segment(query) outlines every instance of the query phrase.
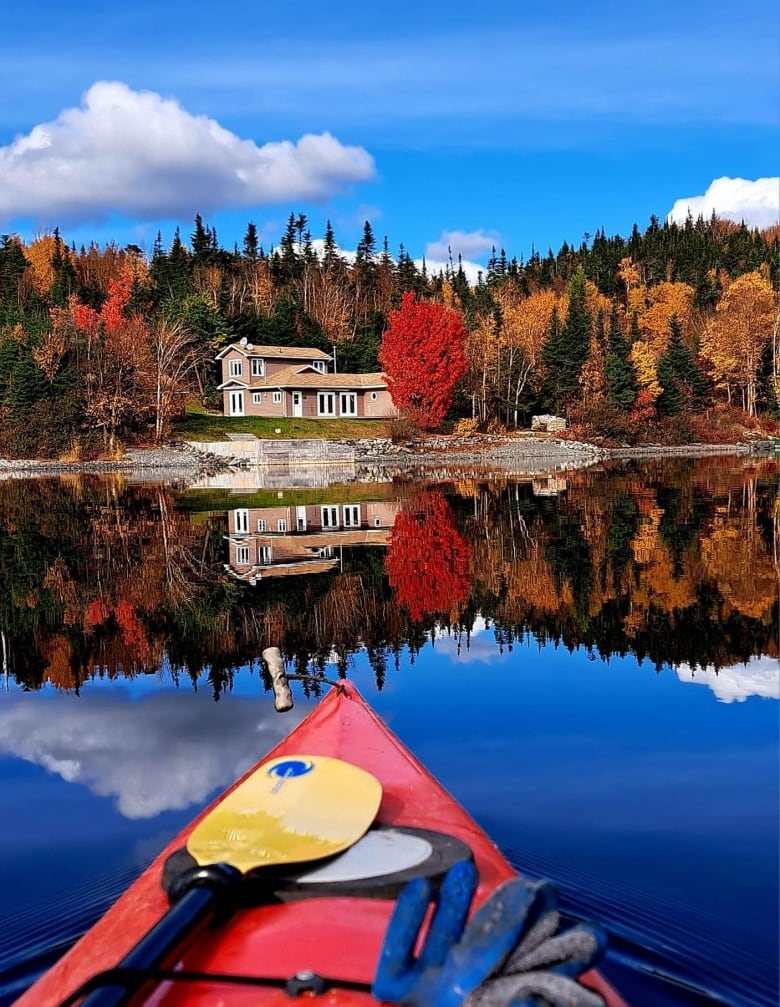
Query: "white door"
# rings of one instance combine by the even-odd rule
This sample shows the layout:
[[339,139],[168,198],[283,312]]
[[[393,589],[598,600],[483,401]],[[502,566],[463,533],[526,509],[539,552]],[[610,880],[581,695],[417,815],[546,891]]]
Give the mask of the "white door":
[[244,391],[230,391],[230,416],[244,416]]
[[292,413],[293,417],[303,417],[302,393],[298,391],[292,391]]
[[297,506],[296,510],[297,528],[299,532],[307,530],[306,505],[302,506]]

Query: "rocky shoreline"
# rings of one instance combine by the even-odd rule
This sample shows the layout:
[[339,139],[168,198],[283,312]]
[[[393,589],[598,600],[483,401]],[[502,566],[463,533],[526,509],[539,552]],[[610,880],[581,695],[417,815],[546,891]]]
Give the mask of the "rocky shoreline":
[[[720,445],[672,445],[651,444],[634,447],[609,448],[547,435],[530,434],[517,436],[488,435],[465,438],[434,436],[400,445],[386,439],[367,439],[338,442],[352,454],[359,479],[369,478],[373,472],[386,478],[390,474],[434,474],[443,470],[484,473],[488,470],[503,472],[556,472],[589,466],[607,459],[624,460],[658,457],[698,457],[716,455],[767,455],[776,450],[773,441],[759,441]],[[0,479],[73,474],[127,474],[135,477],[190,482],[210,475],[248,467],[240,459],[203,450],[194,443],[175,442],[164,447],[128,450],[122,459],[106,461],[0,460]]]

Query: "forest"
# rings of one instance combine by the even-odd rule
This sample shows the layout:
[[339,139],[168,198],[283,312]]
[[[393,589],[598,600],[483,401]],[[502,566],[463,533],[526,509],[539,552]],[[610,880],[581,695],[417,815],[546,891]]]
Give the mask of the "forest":
[[628,238],[586,234],[578,248],[568,244],[518,261],[495,249],[476,283],[470,283],[457,256],[436,274],[416,264],[402,245],[392,254],[386,237],[380,246],[368,221],[354,255],[342,253],[329,222],[323,238],[313,240],[306,215],[291,213],[278,245],[264,250],[254,223],[248,223],[241,247],[223,248],[214,229],[197,216],[187,241],[177,231],[167,247],[159,233],[150,256],[136,245],[70,246],[57,229],[27,242],[12,234],[0,239],[0,457],[61,458],[118,457],[126,445],[159,443],[169,438],[188,404],[220,410],[216,352],[242,337],[255,344],[314,346],[336,355],[339,372],[385,371],[403,420],[397,431],[438,428],[493,432],[528,427],[534,413],[565,415],[571,436],[608,443],[725,441],[777,435],[780,394],[780,226],[761,232],[714,217],[672,224],[653,218],[643,232],[635,225]]

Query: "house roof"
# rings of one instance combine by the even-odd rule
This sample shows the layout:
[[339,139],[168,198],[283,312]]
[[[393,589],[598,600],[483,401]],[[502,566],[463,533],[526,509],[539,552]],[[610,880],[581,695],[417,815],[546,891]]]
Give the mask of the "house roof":
[[364,374],[350,373],[322,373],[313,368],[291,366],[283,369],[268,377],[253,379],[251,386],[253,390],[265,388],[295,388],[340,389],[382,389],[387,387],[387,377],[382,373],[368,373]]
[[231,377],[226,381],[217,386],[217,390],[239,389],[246,390],[250,388],[249,384],[236,377]]
[[332,356],[319,349],[311,347],[261,345],[249,343],[244,344],[238,343],[232,343],[217,354],[215,359],[219,360],[232,351],[236,351],[246,357],[257,357],[302,360],[331,360]]

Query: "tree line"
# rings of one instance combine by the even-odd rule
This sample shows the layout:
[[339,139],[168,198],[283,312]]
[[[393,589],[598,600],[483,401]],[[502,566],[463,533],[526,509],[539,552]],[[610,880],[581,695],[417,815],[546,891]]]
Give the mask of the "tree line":
[[643,233],[635,225],[629,238],[585,235],[581,244],[518,260],[494,249],[483,273],[471,283],[458,256],[436,272],[414,262],[402,244],[393,254],[386,238],[380,246],[368,221],[353,257],[341,252],[329,222],[322,239],[313,240],[306,215],[291,213],[278,245],[264,250],[254,223],[248,223],[241,247],[225,248],[199,214],[186,242],[178,230],[167,248],[159,234],[149,255],[136,245],[69,246],[57,230],[28,242],[13,234],[0,239],[0,453],[21,456],[61,456],[119,451],[126,443],[162,441],[191,396],[218,409],[216,352],[242,337],[255,344],[304,345],[336,352],[340,371],[387,371],[397,405],[424,428],[459,419],[465,429],[526,427],[535,412],[564,414],[578,433],[621,439],[699,439],[778,414],[780,395],[780,346],[777,293],[780,270],[780,227],[761,232],[715,218],[661,223],[653,217]]

